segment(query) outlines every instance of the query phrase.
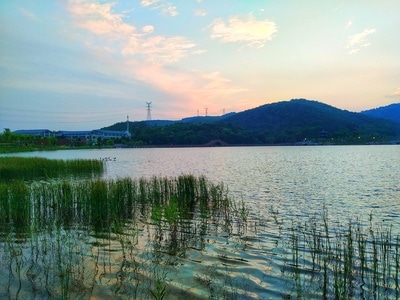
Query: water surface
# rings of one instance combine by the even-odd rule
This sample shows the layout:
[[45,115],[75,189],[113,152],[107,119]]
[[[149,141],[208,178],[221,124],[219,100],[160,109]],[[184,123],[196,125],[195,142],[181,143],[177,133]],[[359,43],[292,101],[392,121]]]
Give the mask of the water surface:
[[[100,159],[107,158],[105,178],[114,179],[126,177],[135,178],[151,178],[155,176],[175,177],[184,174],[206,177],[213,182],[222,182],[228,186],[230,196],[237,201],[243,200],[250,211],[246,228],[230,227],[208,225],[203,237],[203,247],[196,246],[197,236],[191,238],[184,257],[165,255],[158,257],[166,266],[159,275],[170,284],[168,299],[178,299],[184,291],[195,297],[207,298],[213,295],[223,298],[263,299],[281,299],[289,295],[312,299],[321,299],[321,287],[319,282],[321,278],[322,262],[315,263],[305,245],[299,258],[289,250],[294,244],[294,232],[301,232],[319,222],[326,216],[331,231],[340,236],[351,219],[366,229],[372,222],[381,226],[388,224],[394,237],[400,233],[399,215],[400,205],[400,148],[396,146],[318,146],[314,147],[227,147],[205,148],[150,148],[128,149],[77,150],[25,153],[16,154],[24,156],[38,156],[57,159],[95,158]],[[90,245],[101,243],[108,246],[100,247],[96,251],[103,252],[98,258],[107,266],[104,277],[96,277],[96,280],[109,282],[97,286],[95,293],[98,298],[106,298],[115,291],[118,281],[116,276],[123,266],[129,271],[131,261],[154,261],[154,242],[148,239],[157,235],[157,228],[142,224],[136,239],[142,250],[131,250],[127,256],[127,247],[118,240],[102,240],[93,236],[85,237],[81,247],[89,247],[87,251],[94,253]],[[374,289],[366,290],[354,287],[356,298],[373,299],[379,289],[383,290],[380,295],[387,299],[400,297],[394,290],[395,283],[385,283],[378,280],[374,283]],[[171,231],[157,236],[164,242],[159,245],[166,247],[171,240]],[[121,298],[132,298],[132,290],[124,292],[119,289]],[[72,230],[73,241],[78,241],[82,235]],[[305,233],[302,238],[304,244],[311,243]],[[302,259],[301,268],[291,266],[298,265],[298,258]],[[202,227],[199,220],[193,219],[197,226]],[[394,248],[390,255],[395,255]]]

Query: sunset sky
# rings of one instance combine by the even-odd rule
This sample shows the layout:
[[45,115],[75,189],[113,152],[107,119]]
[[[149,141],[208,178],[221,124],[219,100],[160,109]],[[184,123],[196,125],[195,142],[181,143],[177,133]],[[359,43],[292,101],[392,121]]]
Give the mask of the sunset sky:
[[199,115],[217,115],[230,112],[238,112],[265,104],[296,98],[315,100],[346,110],[358,111],[400,102],[400,0],[358,0],[338,1],[304,0],[118,0],[111,1],[93,0],[1,0],[0,6],[0,128],[20,129],[85,130],[100,128],[125,120],[128,114],[131,121],[146,120],[146,102],[152,102],[152,119],[178,120],[184,117]]

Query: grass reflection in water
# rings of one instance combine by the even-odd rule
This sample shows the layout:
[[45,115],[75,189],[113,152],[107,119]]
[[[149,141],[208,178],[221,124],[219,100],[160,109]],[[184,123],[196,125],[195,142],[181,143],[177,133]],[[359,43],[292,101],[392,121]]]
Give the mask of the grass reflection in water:
[[38,297],[87,298],[91,295],[102,298],[114,295],[129,298],[164,298],[167,294],[200,295],[196,289],[173,281],[174,275],[188,257],[187,251],[201,253],[204,249],[209,235],[217,235],[222,231],[232,235],[232,225],[241,221],[228,198],[225,186],[211,184],[205,178],[188,175],[175,178],[158,178],[133,180],[126,178],[109,181],[100,179],[72,182],[33,183],[29,185],[19,181],[0,184],[0,253],[1,257],[0,298],[21,298],[31,293]]
[[0,184],[0,298],[39,298],[87,299],[91,297],[98,299],[180,299],[187,296],[191,299],[218,298],[222,299],[255,298],[351,299],[399,298],[400,252],[399,239],[390,226],[374,223],[372,217],[365,223],[359,220],[342,224],[331,221],[326,211],[305,221],[289,220],[272,208],[269,217],[262,218],[247,210],[244,201],[233,201],[222,183],[217,185],[209,182],[205,177],[183,175],[176,178],[154,177],[150,179],[134,179],[64,181],[47,183],[27,183],[16,181]]

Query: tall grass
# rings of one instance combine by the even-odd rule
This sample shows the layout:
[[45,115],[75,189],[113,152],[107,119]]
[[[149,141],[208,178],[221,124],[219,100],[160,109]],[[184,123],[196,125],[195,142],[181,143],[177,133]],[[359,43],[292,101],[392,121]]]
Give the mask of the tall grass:
[[196,212],[202,211],[208,215],[211,210],[216,218],[231,218],[234,213],[233,207],[229,201],[222,185],[213,185],[203,177],[197,177],[190,175],[183,175],[176,178],[156,177],[148,180],[143,178],[135,180],[128,178],[124,178],[113,180],[96,179],[92,180],[45,182],[29,184],[19,181],[15,181],[0,184],[0,221],[2,225],[34,224],[36,228],[56,225],[66,227],[76,224],[83,226],[92,226],[96,229],[102,230],[109,227],[116,222],[125,222],[136,218],[139,213],[145,220],[151,221],[151,214],[158,210],[158,221],[167,224],[177,224],[185,220],[191,219]]
[[87,160],[83,159],[65,160],[53,160],[44,158],[32,157],[0,157],[0,181],[45,179],[57,177],[78,176],[94,174],[101,174],[104,170],[104,162],[97,160]]
[[[242,295],[250,290],[245,287],[257,266],[250,266],[281,255],[276,261],[281,268],[279,273],[288,281],[281,285],[285,295],[300,299],[400,299],[400,237],[390,224],[374,221],[371,215],[369,220],[331,220],[326,210],[305,220],[280,221],[280,212],[271,208],[271,223],[265,228],[266,220],[248,213],[244,200],[236,202],[229,198],[227,188],[222,184],[211,183],[204,177],[183,175],[175,178],[160,177],[134,179],[124,178],[112,180],[96,179],[76,181],[60,181],[28,183],[16,180],[0,184],[0,294],[0,298],[22,298],[31,292],[38,298],[91,298],[100,287],[116,298],[164,299],[174,290],[174,277],[189,260],[200,260],[193,263],[205,272],[195,275],[212,297],[234,298],[240,288]],[[247,262],[240,254],[250,257],[256,254],[255,262]],[[227,282],[231,287],[228,292],[223,290]],[[250,270],[249,275],[242,271],[241,266]],[[213,256],[206,251],[217,248]],[[213,262],[200,261],[206,256]],[[191,298],[189,292],[181,297]],[[263,276],[257,276],[257,282],[262,280]]]
[[[369,222],[361,219],[349,220],[343,223],[337,221],[334,227],[330,228],[332,222],[328,222],[328,213],[324,211],[320,218],[314,217],[303,223],[294,222],[281,241],[289,256],[286,265],[282,270],[291,278],[296,295],[306,298],[341,299],[357,299],[400,298],[399,284],[400,280],[399,273],[400,253],[399,235],[394,235],[391,225],[383,223],[374,223],[371,216]],[[308,282],[303,288],[300,283]]]
[[[231,202],[226,199],[227,194],[222,185],[214,185],[203,177],[184,175],[176,178],[158,177],[136,179],[124,178],[113,180],[98,179],[79,181],[38,182],[30,184],[20,181],[0,183],[0,255],[6,259],[0,261],[0,268],[7,270],[7,278],[13,279],[3,282],[4,278],[0,273],[0,296],[11,298],[16,297],[17,292],[29,290],[24,275],[29,276],[33,292],[37,297],[54,298],[89,298],[94,286],[101,286],[102,277],[107,275],[118,279],[115,283],[117,295],[127,292],[139,298],[164,299],[169,292],[167,266],[176,266],[178,257],[184,258],[191,247],[204,248],[208,224],[206,218],[202,218],[201,231],[195,215],[203,215],[211,218],[214,226],[219,222],[226,223],[226,219],[233,219],[235,215]],[[137,249],[140,223],[148,228],[148,245],[141,245],[141,249]],[[113,270],[112,264],[114,249],[120,249],[122,263],[119,270]],[[147,251],[149,259],[139,259]]]

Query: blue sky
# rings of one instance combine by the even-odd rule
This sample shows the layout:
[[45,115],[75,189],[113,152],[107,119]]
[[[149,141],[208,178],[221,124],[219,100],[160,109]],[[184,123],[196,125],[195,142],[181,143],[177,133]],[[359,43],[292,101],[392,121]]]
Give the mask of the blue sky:
[[296,98],[307,98],[352,111],[359,111],[400,101],[400,5],[398,0],[374,1],[370,0],[332,1],[307,0],[303,1],[237,0],[118,0],[111,1],[88,0],[5,0],[0,2],[0,128],[21,129],[38,128],[79,130],[99,128],[125,120],[128,114],[131,121],[146,120],[146,102],[152,102],[152,119],[178,119],[199,114],[220,115],[224,112],[237,112],[269,103]]

